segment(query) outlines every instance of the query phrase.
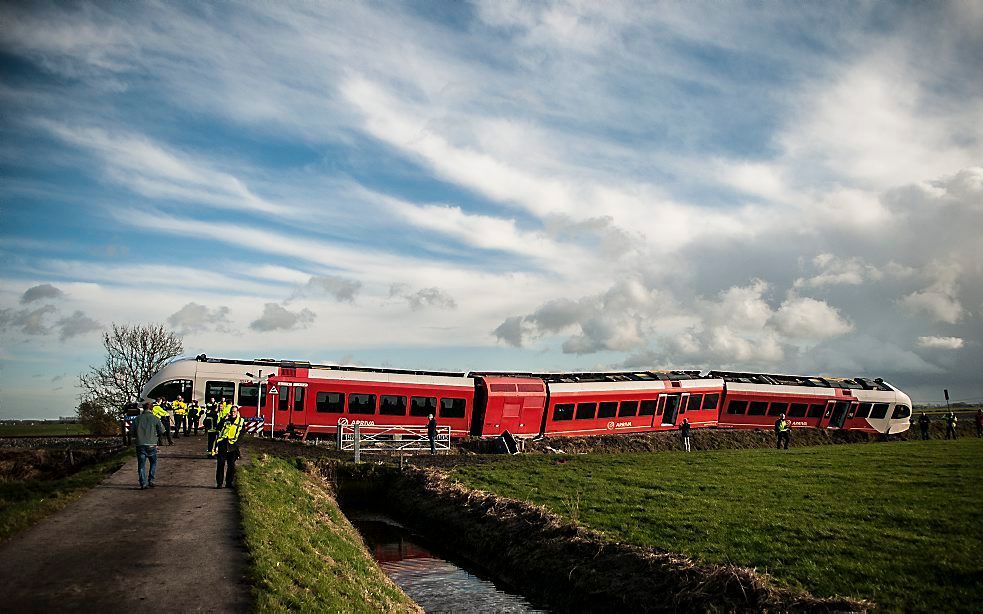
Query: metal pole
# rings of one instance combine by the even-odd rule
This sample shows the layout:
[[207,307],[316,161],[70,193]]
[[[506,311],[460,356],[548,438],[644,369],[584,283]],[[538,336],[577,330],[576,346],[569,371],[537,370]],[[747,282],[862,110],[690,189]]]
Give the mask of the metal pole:
[[[257,383],[257,418],[262,418],[262,402],[262,372],[261,368],[258,372]],[[260,435],[262,435],[262,430],[260,430]]]
[[360,462],[360,428],[358,424],[355,424],[353,429],[354,433],[354,461],[356,464]]

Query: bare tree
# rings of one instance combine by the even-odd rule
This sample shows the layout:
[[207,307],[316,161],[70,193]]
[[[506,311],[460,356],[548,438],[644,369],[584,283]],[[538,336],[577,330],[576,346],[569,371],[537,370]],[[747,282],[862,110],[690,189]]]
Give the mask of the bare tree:
[[90,367],[89,371],[80,375],[81,400],[96,404],[115,414],[119,413],[125,404],[136,400],[144,384],[169,361],[184,352],[181,338],[161,324],[129,325],[114,323],[111,330],[103,332],[102,338],[106,353],[105,361],[102,365]]

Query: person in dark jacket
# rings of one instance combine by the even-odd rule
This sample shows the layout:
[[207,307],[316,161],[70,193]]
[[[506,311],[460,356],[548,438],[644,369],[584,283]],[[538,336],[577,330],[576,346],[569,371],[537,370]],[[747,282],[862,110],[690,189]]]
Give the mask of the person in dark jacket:
[[428,415],[427,434],[429,441],[431,455],[435,455],[436,451],[435,442],[437,434],[437,423],[433,414]]
[[921,440],[929,440],[929,435],[930,419],[925,412],[921,412],[921,413],[918,419],[918,424],[920,429],[921,435]]
[[680,427],[680,433],[683,441],[684,449],[687,453],[691,451],[691,425],[687,419],[684,420]]
[[[157,464],[157,448],[161,439],[165,434],[165,429],[161,420],[154,415],[152,403],[146,402],[142,412],[133,423],[132,432],[135,441],[138,464],[139,489],[151,488],[155,486],[155,480]],[[145,472],[148,458],[150,462],[149,475]]]
[[207,436],[207,443],[206,452],[209,456],[213,455],[214,448],[218,430],[218,426],[217,405],[213,404],[209,404],[205,413],[203,421],[203,426]]

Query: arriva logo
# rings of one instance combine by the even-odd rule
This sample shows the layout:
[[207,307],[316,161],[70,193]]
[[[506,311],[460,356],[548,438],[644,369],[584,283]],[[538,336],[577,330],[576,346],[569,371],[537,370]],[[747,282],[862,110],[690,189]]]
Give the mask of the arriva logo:
[[624,421],[616,422],[612,421],[607,423],[606,430],[612,430],[626,428],[632,428],[632,421]]
[[371,420],[350,420],[346,418],[341,418],[337,422],[338,426],[352,426],[356,425],[363,426],[371,426],[375,425],[375,422]]

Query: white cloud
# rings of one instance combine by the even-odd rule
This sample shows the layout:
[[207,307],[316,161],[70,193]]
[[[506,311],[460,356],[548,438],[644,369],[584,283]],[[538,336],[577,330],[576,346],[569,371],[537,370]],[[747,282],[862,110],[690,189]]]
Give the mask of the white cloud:
[[823,301],[806,297],[792,297],[784,301],[771,318],[772,322],[777,330],[789,338],[798,339],[820,340],[845,334],[853,330],[853,325],[842,316],[839,311]]
[[305,308],[297,312],[292,312],[275,303],[266,303],[262,315],[250,324],[250,328],[257,331],[264,332],[308,327],[315,320],[315,314],[309,310]]
[[953,324],[961,320],[964,315],[964,310],[958,298],[959,288],[957,281],[958,275],[958,267],[954,265],[948,267],[944,265],[935,264],[927,269],[937,271],[938,280],[926,288],[906,295],[901,299],[901,303],[911,314],[926,314],[935,321]]
[[291,296],[291,300],[303,297],[308,298],[322,296],[326,294],[331,296],[336,300],[340,302],[354,303],[356,297],[362,287],[362,283],[356,280],[330,275],[311,276],[305,285],[294,292]]
[[220,332],[230,332],[229,307],[221,306],[211,309],[195,302],[189,302],[179,310],[168,317],[167,322],[180,334],[196,333],[207,330],[214,330]]
[[99,330],[103,327],[99,322],[86,315],[81,311],[76,310],[70,315],[62,318],[57,321],[56,325],[59,331],[59,338],[62,341],[91,332]]
[[941,349],[959,349],[965,346],[964,339],[957,337],[923,336],[918,338],[917,346],[922,348]]

